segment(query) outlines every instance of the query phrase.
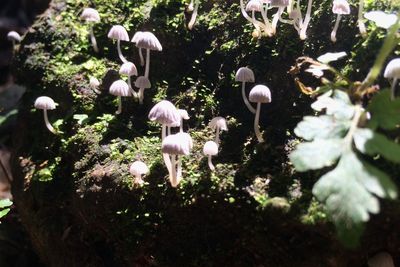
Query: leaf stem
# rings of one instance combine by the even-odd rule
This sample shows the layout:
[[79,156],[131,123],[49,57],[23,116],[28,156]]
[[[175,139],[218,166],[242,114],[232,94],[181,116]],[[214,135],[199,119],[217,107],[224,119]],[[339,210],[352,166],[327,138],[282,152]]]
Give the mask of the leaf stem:
[[353,136],[356,130],[360,120],[363,110],[361,106],[359,105],[355,105],[355,110],[353,118],[351,124],[350,128],[344,139],[345,148],[351,150],[352,148],[352,144]]

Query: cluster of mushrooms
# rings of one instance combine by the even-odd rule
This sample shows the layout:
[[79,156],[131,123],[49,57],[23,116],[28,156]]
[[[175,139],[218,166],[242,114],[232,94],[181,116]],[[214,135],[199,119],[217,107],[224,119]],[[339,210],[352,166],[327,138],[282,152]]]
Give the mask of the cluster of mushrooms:
[[[304,19],[301,10],[300,0],[249,0],[245,5],[244,0],[240,0],[240,4],[241,12],[248,21],[254,25],[253,37],[259,38],[263,34],[269,37],[275,35],[278,22],[289,24],[295,28],[299,35],[301,40],[305,40],[307,37],[306,33],[311,17],[312,6],[313,0],[308,0],[306,12]],[[331,38],[332,42],[336,42],[336,34],[342,15],[346,15],[350,14],[350,6],[347,0],[333,0],[332,5],[332,12],[338,16],[331,34]],[[363,12],[364,0],[359,0],[358,21],[359,30],[362,36],[366,36],[366,29],[363,20]],[[268,12],[276,7],[276,9],[271,21],[268,17]],[[286,8],[287,18],[283,17]]]

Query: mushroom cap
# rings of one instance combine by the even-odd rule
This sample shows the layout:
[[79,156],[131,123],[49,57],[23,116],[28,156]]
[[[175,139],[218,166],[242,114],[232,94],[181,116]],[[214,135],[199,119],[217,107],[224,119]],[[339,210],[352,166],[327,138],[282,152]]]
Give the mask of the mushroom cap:
[[20,42],[22,38],[19,33],[18,33],[15,31],[10,31],[9,33],[8,31],[7,38],[9,41],[13,41]]
[[382,252],[377,254],[368,260],[368,266],[371,267],[395,267],[392,256],[388,253],[386,252]]
[[100,22],[100,16],[97,10],[92,8],[85,8],[82,13],[80,17],[87,22]]
[[262,4],[260,0],[251,0],[247,3],[246,7],[246,11],[252,11],[261,12],[263,7],[262,8]]
[[151,88],[151,83],[149,79],[147,77],[143,76],[139,76],[139,78],[138,76],[135,82],[135,87],[140,88],[144,88],[146,89]]
[[177,110],[181,116],[182,119],[186,120],[190,119],[190,118],[187,111],[183,109],[177,109]]
[[254,73],[250,68],[246,67],[242,67],[238,69],[235,76],[235,81],[244,82],[254,82],[255,80]]
[[131,42],[136,43],[137,43],[137,41],[141,36],[143,33],[142,31],[137,31],[134,35],[131,40]]
[[166,137],[164,139],[162,143],[162,152],[165,153],[173,155],[189,155],[190,153],[191,148],[193,145],[191,139],[191,137],[186,133],[176,133],[178,134],[173,134]]
[[119,25],[115,25],[114,24],[108,33],[108,38],[113,39],[125,41],[129,41],[129,37],[127,32],[125,28],[123,26]]
[[138,160],[132,163],[129,170],[131,175],[135,176],[137,175],[141,175],[145,174],[149,172],[149,168],[147,166],[144,162]]
[[119,74],[123,75],[132,76],[137,76],[138,74],[137,69],[134,63],[130,62],[126,62],[121,65],[119,72]]
[[211,120],[208,125],[209,125],[210,128],[214,129],[218,128],[223,131],[227,131],[228,130],[225,118],[218,116],[220,117],[216,117]]
[[335,14],[346,15],[350,14],[350,6],[347,0],[334,0],[333,3],[332,12]]
[[270,3],[271,7],[285,7],[289,5],[289,0],[270,0]]
[[394,58],[396,59],[392,59],[387,65],[384,72],[384,77],[387,78],[400,78],[400,58]]
[[153,50],[162,51],[162,47],[159,41],[155,35],[153,33],[149,32],[142,32],[132,38],[133,43],[134,42],[136,42],[136,46],[139,48],[148,49]]
[[209,155],[214,156],[218,154],[218,144],[213,141],[208,141],[204,144],[203,149],[203,154],[208,156]]
[[56,109],[56,104],[52,98],[45,96],[39,96],[35,101],[34,106],[36,109],[51,110]]
[[117,96],[121,96],[126,97],[131,95],[131,92],[128,85],[125,81],[121,80],[116,80],[118,81],[113,82],[109,89],[110,90],[110,94]]
[[259,103],[257,102],[264,103],[270,103],[271,101],[271,92],[269,88],[267,86],[263,85],[255,85],[251,90],[249,96],[249,101]]
[[89,84],[91,88],[97,88],[100,84],[99,80],[98,79],[94,77],[90,77]]
[[148,117],[151,121],[155,121],[161,124],[164,124],[170,127],[176,127],[180,126],[181,118],[181,116],[174,105],[170,102],[166,100],[162,100],[153,107],[150,111]]

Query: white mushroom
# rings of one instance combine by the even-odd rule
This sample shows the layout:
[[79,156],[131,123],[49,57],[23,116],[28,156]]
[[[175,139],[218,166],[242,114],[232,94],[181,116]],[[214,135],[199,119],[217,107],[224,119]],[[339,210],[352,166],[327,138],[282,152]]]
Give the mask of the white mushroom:
[[256,114],[254,122],[254,127],[255,133],[259,142],[264,142],[264,141],[260,132],[259,127],[259,121],[260,113],[261,103],[270,103],[271,101],[271,94],[270,90],[267,86],[261,85],[255,85],[250,92],[249,96],[249,100],[252,102],[257,103],[257,107]]
[[94,77],[90,77],[89,84],[90,88],[97,94],[101,94],[101,93],[97,88],[99,87],[100,83],[98,79]]
[[52,98],[45,96],[40,96],[35,100],[34,107],[37,109],[42,109],[43,111],[45,124],[49,131],[55,134],[57,133],[55,129],[53,128],[48,119],[47,110],[52,110],[56,109],[56,104],[53,100]]
[[181,116],[180,131],[181,132],[183,132],[183,120],[189,120],[190,118],[186,110],[181,109],[177,109],[177,110]]
[[332,12],[335,14],[337,14],[337,18],[333,29],[331,33],[331,40],[332,42],[336,42],[336,33],[341,19],[341,15],[346,15],[350,14],[350,6],[347,0],[334,0],[333,3]]
[[307,37],[306,33],[309,23],[311,19],[311,18],[312,0],[308,0],[308,4],[307,8],[306,15],[303,22],[301,23],[300,38],[301,40],[305,40]]
[[135,83],[135,87],[139,88],[139,94],[138,92],[139,102],[141,104],[143,104],[144,94],[144,89],[148,89],[151,88],[151,83],[149,79],[147,77],[143,76],[139,76],[136,80]]
[[284,10],[288,5],[289,7],[289,0],[271,0],[270,2],[270,6],[273,7],[278,7],[278,11],[275,14],[272,21],[272,33],[275,34],[278,21],[281,19],[281,16]]
[[218,154],[218,144],[213,141],[208,141],[204,144],[203,149],[203,154],[207,156],[208,156],[208,165],[211,171],[214,171],[215,169],[215,168],[212,162],[212,156],[214,156]]
[[396,59],[391,60],[387,65],[384,72],[384,77],[388,79],[392,79],[391,92],[391,98],[394,99],[396,94],[395,93],[395,89],[398,82],[398,80],[400,77],[400,58],[396,58]]
[[142,178],[142,175],[148,174],[149,170],[147,166],[144,162],[138,160],[138,161],[133,162],[130,167],[130,174],[135,177],[134,183],[137,184],[142,185],[144,182]]
[[117,40],[117,45],[118,53],[120,60],[124,63],[128,62],[128,61],[123,55],[121,51],[120,45],[120,41],[129,41],[129,37],[127,32],[125,28],[123,26],[119,25],[114,25],[110,30],[108,34],[108,38]]
[[254,83],[255,79],[253,71],[249,68],[245,67],[240,67],[236,73],[235,77],[235,81],[243,82],[242,83],[242,96],[245,104],[250,111],[251,112],[255,114],[256,111],[249,102],[246,95],[245,88],[245,84],[246,82],[250,82]]
[[368,260],[368,266],[371,267],[395,267],[394,262],[392,257],[389,253],[385,252],[380,252],[373,257]]
[[122,111],[122,97],[127,97],[131,95],[131,92],[128,85],[125,81],[121,80],[116,80],[118,81],[113,82],[111,86],[110,87],[110,94],[114,95],[118,97],[118,109],[116,113],[116,114],[120,114]]
[[131,76],[137,76],[138,74],[137,69],[134,63],[130,62],[126,62],[121,65],[119,72],[119,74],[124,75],[126,75],[128,78],[128,84],[130,91],[131,89],[131,94],[135,97],[137,97],[137,94],[132,87],[131,82]]
[[162,47],[159,41],[155,35],[153,33],[149,32],[141,32],[143,33],[139,34],[136,40],[136,47],[146,49],[146,61],[145,72],[144,77],[149,78],[150,57],[150,50],[162,51]]
[[22,38],[21,38],[20,34],[15,31],[9,31],[7,35],[7,39],[12,42],[13,48],[13,49],[15,48],[15,44],[20,42]]
[[[136,43],[137,43],[137,41],[143,33],[142,31],[139,31],[135,33],[131,41],[131,42]],[[139,54],[140,60],[140,65],[143,66],[144,66],[145,63],[142,51],[142,48],[138,47]]]
[[222,131],[226,131],[228,130],[225,118],[221,117],[214,117],[209,123],[209,127],[216,131],[215,141],[218,145],[220,141],[219,135],[221,130]]
[[86,21],[86,23],[89,23],[90,33],[90,39],[94,50],[97,54],[99,52],[99,48],[98,48],[96,39],[94,35],[93,28],[93,24],[96,23],[100,22],[100,16],[97,10],[96,10],[92,8],[85,8],[82,13],[80,18]]

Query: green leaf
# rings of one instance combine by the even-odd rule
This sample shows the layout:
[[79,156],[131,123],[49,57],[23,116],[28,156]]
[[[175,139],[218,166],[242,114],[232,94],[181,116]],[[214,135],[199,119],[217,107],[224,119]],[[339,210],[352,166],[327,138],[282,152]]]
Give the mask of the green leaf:
[[8,214],[10,210],[9,208],[5,209],[4,209],[0,211],[0,218],[1,218]]
[[355,132],[353,137],[356,148],[361,152],[369,155],[374,156],[378,154],[382,155],[385,159],[396,163],[400,163],[400,145],[388,139],[385,135],[378,133],[366,128],[362,129],[358,128]]
[[400,98],[396,98],[395,100],[391,100],[390,95],[390,90],[383,90],[377,94],[372,98],[371,102],[368,107],[368,111],[369,111],[371,115],[371,119],[368,125],[372,128],[380,127],[387,130],[392,130],[397,128],[400,123]]
[[1,199],[0,202],[0,208],[3,208],[11,206],[13,203],[11,200],[7,199]]
[[312,116],[308,116],[304,117],[302,121],[298,124],[294,131],[296,135],[308,141],[315,139],[322,139],[337,138],[342,137],[349,128],[351,123],[347,120],[335,120],[333,116],[321,115],[323,116],[316,117]]
[[16,109],[14,109],[10,111],[4,115],[1,115],[0,118],[0,126],[5,123],[10,119],[14,117],[18,114],[18,110]]
[[73,117],[73,119],[77,120],[77,122],[80,126],[81,125],[87,121],[88,117],[88,115],[86,114],[74,114]]
[[297,171],[303,171],[319,169],[325,167],[333,165],[340,156],[342,152],[342,139],[316,139],[315,141],[311,142],[300,143],[296,148],[289,156],[290,160],[294,165]]
[[354,114],[354,107],[351,103],[349,98],[347,94],[339,90],[335,90],[334,92],[330,91],[320,96],[311,106],[315,110],[320,112],[324,110],[327,115],[332,115],[338,119],[351,119]]

